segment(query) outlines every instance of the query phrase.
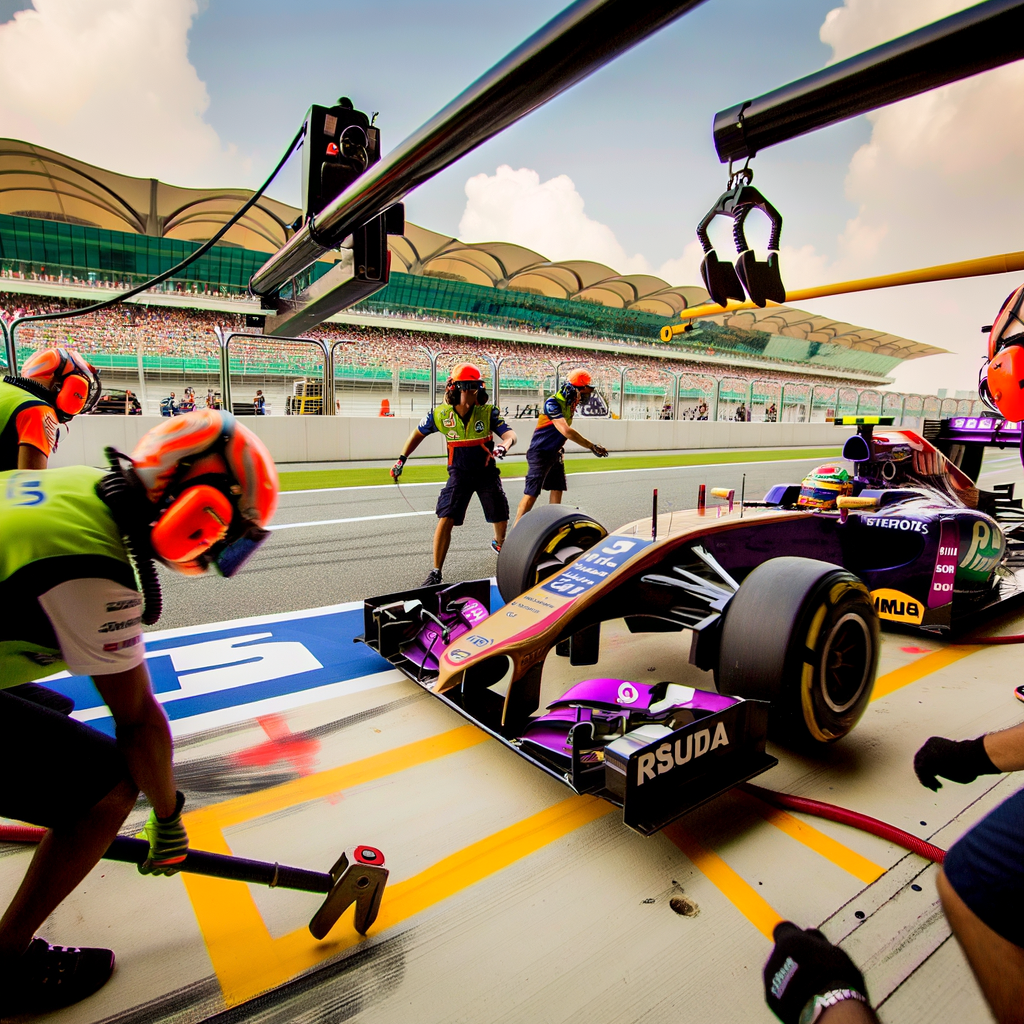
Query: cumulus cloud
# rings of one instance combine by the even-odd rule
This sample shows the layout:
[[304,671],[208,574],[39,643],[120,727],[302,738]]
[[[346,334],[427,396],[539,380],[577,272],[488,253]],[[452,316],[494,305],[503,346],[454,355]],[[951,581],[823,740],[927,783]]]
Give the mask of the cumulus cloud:
[[[1024,204],[1016,201],[1015,190],[1024,156],[1024,135],[1015,129],[1024,116],[1024,65],[1017,62],[871,113],[871,138],[852,157],[845,183],[846,196],[859,208],[836,243],[835,278],[857,277],[1017,250],[1024,227]],[[1002,298],[1017,282],[1008,275],[974,281],[904,288],[822,303],[822,311],[901,334],[953,350],[956,356],[912,361],[896,372],[901,386],[931,390],[938,386],[973,389],[981,347],[980,324],[990,322]],[[820,30],[821,39],[833,48],[833,60],[840,60],[973,5],[959,0],[850,0],[829,13]]]
[[209,104],[207,90],[188,58],[188,32],[198,11],[197,0],[34,0],[34,8],[17,12],[12,20],[0,26],[0,135],[29,141],[123,173],[160,178],[181,185],[236,184],[249,168],[232,147],[225,147],[203,116]]
[[650,273],[650,265],[642,255],[628,255],[609,226],[588,217],[584,211],[584,201],[571,178],[563,174],[542,182],[537,171],[527,168],[514,169],[502,164],[492,176],[482,173],[469,178],[465,187],[467,203],[459,225],[459,236],[465,242],[508,241],[529,248],[554,261],[574,259],[603,263],[622,273]]

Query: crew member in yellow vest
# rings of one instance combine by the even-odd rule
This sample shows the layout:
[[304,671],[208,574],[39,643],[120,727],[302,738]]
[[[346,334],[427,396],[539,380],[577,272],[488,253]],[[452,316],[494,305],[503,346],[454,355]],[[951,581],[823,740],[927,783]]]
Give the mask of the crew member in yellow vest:
[[[463,524],[470,500],[474,493],[478,495],[487,521],[493,525],[494,535],[491,546],[496,553],[500,551],[507,530],[509,507],[502,485],[497,463],[516,442],[516,434],[503,420],[496,406],[489,404],[480,369],[466,362],[456,366],[446,384],[445,404],[432,408],[408,439],[401,455],[390,471],[396,482],[408,458],[428,435],[440,431],[447,444],[449,478],[438,498],[436,513],[438,520],[433,542],[433,567],[424,582],[425,586],[441,583],[443,566],[450,544],[453,527]],[[496,434],[501,440],[497,446],[491,437]]]
[[36,351],[26,359],[19,376],[5,376],[0,383],[0,471],[16,469],[34,470],[47,468],[49,457],[58,444],[59,424],[68,423],[72,418],[93,408],[100,397],[101,389],[96,370],[75,351],[58,347]]
[[[151,805],[144,833],[150,853],[139,869],[145,874],[174,874],[188,855],[188,838],[181,818],[184,801],[173,780],[171,727],[153,693],[145,657],[143,626],[158,621],[162,600],[155,562],[190,577],[215,567],[222,576],[233,576],[266,538],[278,497],[277,469],[262,443],[227,412],[204,410],[168,420],[146,433],[129,457],[109,448],[110,472],[85,466],[0,472],[0,767],[0,816],[47,828],[21,884],[0,920],[0,1016],[50,1013],[91,995],[109,979],[115,962],[111,949],[51,945],[35,932],[95,866],[133,808],[140,789]],[[64,671],[91,678],[114,719],[116,738],[67,716],[75,702],[33,681]],[[89,891],[105,884],[93,873]]]
[[549,490],[551,504],[559,504],[567,487],[563,458],[563,449],[566,441],[570,440],[592,451],[597,457],[607,457],[607,449],[587,439],[572,427],[574,415],[581,403],[585,404],[595,392],[590,374],[584,369],[572,370],[566,381],[555,394],[547,398],[527,452],[528,467],[523,496],[517,511],[516,522],[533,507],[542,489]]

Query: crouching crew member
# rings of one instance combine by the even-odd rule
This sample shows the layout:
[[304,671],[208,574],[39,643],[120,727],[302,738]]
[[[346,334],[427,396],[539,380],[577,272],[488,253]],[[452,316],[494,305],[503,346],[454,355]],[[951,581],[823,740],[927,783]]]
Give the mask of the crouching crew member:
[[[189,843],[181,819],[184,797],[176,790],[172,768],[172,739],[166,716],[154,697],[144,657],[142,627],[160,617],[161,597],[154,559],[183,574],[200,574],[212,566],[231,577],[262,542],[278,499],[276,467],[260,441],[225,412],[206,410],[166,421],[143,436],[130,458],[108,448],[110,472],[80,466],[41,471],[0,472],[0,704],[0,815],[48,828],[0,924],[0,1015],[49,1012],[89,996],[107,981],[115,964],[112,950],[53,946],[34,932],[101,858],[143,791],[153,809],[144,830],[151,846],[142,873],[169,874],[185,859]],[[91,677],[114,717],[116,740],[34,699],[23,697],[25,683],[64,669]],[[61,696],[36,684],[41,695]]]
[[0,384],[0,471],[15,469],[46,469],[50,455],[57,445],[60,424],[69,422],[74,416],[90,411],[99,399],[101,390],[97,371],[76,352],[63,348],[49,348],[33,353],[26,361],[19,376],[5,376]]
[[572,427],[573,417],[581,401],[585,404],[595,392],[590,375],[586,370],[578,369],[571,372],[566,381],[555,394],[546,399],[527,453],[528,470],[522,499],[517,510],[516,522],[533,507],[542,489],[550,491],[550,503],[559,504],[567,487],[563,458],[563,449],[567,440],[571,440],[600,457],[608,456],[607,449],[586,439]]
[[[1020,1021],[1024,998],[1024,866],[1024,789],[1000,804],[950,847],[935,882],[950,928],[963,949],[996,1021]],[[916,753],[913,766],[921,784],[935,791],[942,787],[938,777],[966,785],[980,776],[1024,770],[1024,723],[1005,730],[962,741],[932,736]]]
[[[510,507],[503,489],[496,460],[503,458],[516,441],[516,434],[504,421],[498,409],[489,403],[481,373],[476,366],[466,363],[456,366],[446,385],[445,404],[431,409],[409,438],[400,457],[391,470],[392,477],[397,480],[408,458],[428,434],[441,432],[447,443],[449,478],[438,498],[436,509],[438,520],[433,542],[433,568],[424,582],[426,586],[441,583],[443,564],[449,548],[453,527],[462,525],[473,493],[478,495],[487,521],[493,525],[495,535],[490,547],[498,553],[505,538]],[[497,434],[502,443],[494,445],[491,434]]]

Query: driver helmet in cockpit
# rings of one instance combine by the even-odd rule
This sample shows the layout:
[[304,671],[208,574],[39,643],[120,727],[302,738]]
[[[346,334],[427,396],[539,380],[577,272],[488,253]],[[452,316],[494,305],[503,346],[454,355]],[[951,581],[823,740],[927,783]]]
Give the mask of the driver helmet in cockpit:
[[847,470],[836,464],[827,464],[814,468],[802,481],[800,494],[797,504],[801,507],[816,509],[835,509],[839,496],[852,494],[853,483]]

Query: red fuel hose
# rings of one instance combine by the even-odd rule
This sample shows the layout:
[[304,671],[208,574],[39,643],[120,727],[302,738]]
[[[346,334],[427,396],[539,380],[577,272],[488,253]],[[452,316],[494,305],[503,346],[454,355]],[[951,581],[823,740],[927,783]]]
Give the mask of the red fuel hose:
[[[945,857],[945,851],[901,829],[864,814],[812,799],[784,794],[745,783],[741,788],[753,796],[782,809],[793,810],[851,826],[896,844],[940,865]],[[39,842],[45,833],[45,829],[30,826],[0,825],[0,841],[34,843]]]
[[0,825],[0,841],[9,842],[38,843],[46,833],[46,829],[32,826],[6,825]]
[[900,846],[935,863],[942,864],[946,851],[903,830],[872,817],[817,800],[780,793],[744,783],[742,790],[772,805],[783,809],[797,811],[854,827]]
[[951,643],[952,646],[986,645],[1013,644],[1024,643],[1024,634],[985,636],[974,638],[962,639]]

